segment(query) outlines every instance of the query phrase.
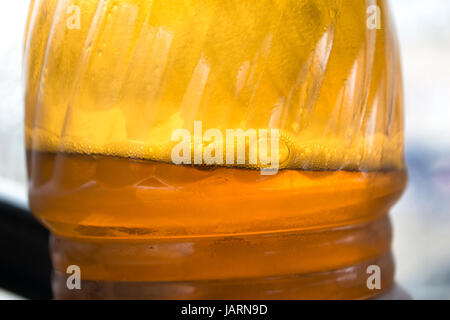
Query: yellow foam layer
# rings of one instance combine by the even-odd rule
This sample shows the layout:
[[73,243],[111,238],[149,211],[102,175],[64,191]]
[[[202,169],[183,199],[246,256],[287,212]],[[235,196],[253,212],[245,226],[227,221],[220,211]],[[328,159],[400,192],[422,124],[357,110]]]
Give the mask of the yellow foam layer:
[[[291,168],[309,170],[337,170],[341,169],[354,170],[382,170],[404,169],[403,160],[398,158],[396,151],[402,148],[403,136],[391,138],[385,145],[386,137],[382,135],[373,136],[369,141],[360,140],[348,146],[343,145],[338,139],[313,139],[302,142],[285,134],[280,137],[279,156],[278,160],[280,169]],[[168,162],[172,162],[171,155],[175,143],[165,136],[160,136],[160,142],[146,142],[133,140],[121,139],[106,143],[94,143],[67,136],[63,139],[54,136],[42,130],[35,129],[32,134],[27,131],[27,145],[32,146],[32,150],[48,152],[63,152],[90,155],[105,155]],[[243,167],[260,167],[259,163],[255,166],[248,163],[249,148],[247,143],[246,150],[246,163]],[[209,143],[203,143],[201,151],[203,155],[204,149]],[[223,165],[227,166],[225,158],[226,152],[224,148],[224,156]]]

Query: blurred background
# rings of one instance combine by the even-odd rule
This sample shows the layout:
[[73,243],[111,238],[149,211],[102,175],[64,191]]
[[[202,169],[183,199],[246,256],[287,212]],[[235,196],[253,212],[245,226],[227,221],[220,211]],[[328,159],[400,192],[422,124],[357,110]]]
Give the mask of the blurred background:
[[[402,53],[405,92],[407,160],[410,174],[410,183],[405,195],[392,211],[395,235],[394,249],[397,265],[397,281],[414,299],[450,299],[450,112],[450,0],[391,0],[390,4],[397,26]],[[25,157],[23,145],[23,93],[21,67],[23,35],[29,0],[15,0],[8,3],[0,13],[0,125],[0,198],[26,210],[26,184]],[[20,298],[0,288],[0,299]],[[8,252],[2,251],[2,261],[15,260]],[[34,231],[44,238],[43,231],[34,226]],[[41,268],[46,269],[48,262],[43,260]]]

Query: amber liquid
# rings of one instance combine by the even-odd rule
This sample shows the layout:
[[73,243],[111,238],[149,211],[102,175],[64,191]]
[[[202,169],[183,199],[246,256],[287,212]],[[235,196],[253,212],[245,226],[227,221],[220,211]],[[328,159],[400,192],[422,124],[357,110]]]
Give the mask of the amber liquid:
[[[61,298],[115,298],[228,299],[272,298],[279,299],[318,298],[366,298],[381,292],[367,289],[367,265],[376,264],[382,267],[382,289],[388,289],[392,282],[393,266],[390,254],[391,231],[387,214],[390,207],[399,197],[404,187],[406,176],[404,171],[371,172],[282,170],[276,176],[261,176],[258,170],[179,166],[158,162],[112,157],[29,152],[30,186],[30,203],[34,213],[56,236],[53,242],[53,261],[55,269],[55,295]],[[80,265],[86,290],[70,291],[65,288],[66,268],[70,265]]]
[[[406,176],[403,155],[403,110],[401,72],[397,44],[386,1],[377,1],[381,29],[368,27],[368,8],[374,1],[320,0],[165,0],[65,1],[32,0],[25,42],[26,115],[25,128],[30,184],[30,203],[33,213],[54,235],[51,252],[55,271],[53,286],[56,298],[257,299],[368,298],[388,289],[393,280],[393,265],[390,253],[391,230],[387,213],[405,187]],[[202,121],[203,131],[279,129],[279,173],[268,177],[250,166],[177,166],[172,164],[173,132],[185,128],[193,138],[196,121]],[[82,290],[66,289],[67,266],[81,267]],[[369,290],[366,281],[370,264],[381,267],[381,290]],[[77,16],[72,4],[81,9],[77,28]]]

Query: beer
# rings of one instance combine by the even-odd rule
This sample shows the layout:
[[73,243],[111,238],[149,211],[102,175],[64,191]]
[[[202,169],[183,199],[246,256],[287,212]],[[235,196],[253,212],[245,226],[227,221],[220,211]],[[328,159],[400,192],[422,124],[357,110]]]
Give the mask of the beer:
[[[52,256],[55,272],[53,287],[56,298],[253,299],[369,298],[388,289],[393,281],[393,264],[390,252],[391,230],[387,214],[406,186],[406,171],[403,159],[403,140],[401,78],[396,42],[384,0],[374,6],[371,1],[262,0],[258,1],[181,0],[161,1],[56,1],[34,0],[31,5],[26,44],[26,134],[30,204],[33,213],[53,233]],[[239,163],[239,138],[229,151],[225,142],[212,153],[232,162],[209,163],[204,159],[210,142],[204,131],[214,130],[216,138],[240,130],[248,135],[241,140],[245,155]],[[187,132],[193,155],[183,162],[174,161],[175,131],[181,129]],[[276,156],[276,171],[267,172],[262,159],[261,132],[280,137],[267,155]],[[81,269],[82,290],[67,290],[67,268],[74,265]],[[380,288],[370,288],[367,283],[371,266],[378,266],[382,272]],[[371,27],[370,18],[380,21]],[[201,136],[194,132],[201,124]],[[254,129],[256,145],[251,144]],[[257,161],[250,164],[253,152]]]

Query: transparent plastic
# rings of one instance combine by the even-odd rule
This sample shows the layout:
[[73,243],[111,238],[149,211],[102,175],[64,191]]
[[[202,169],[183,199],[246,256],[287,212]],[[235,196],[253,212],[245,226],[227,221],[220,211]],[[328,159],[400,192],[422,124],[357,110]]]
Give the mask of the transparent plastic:
[[[397,43],[385,1],[303,0],[158,0],[150,1],[128,0],[34,0],[31,4],[25,45],[26,105],[26,141],[28,161],[30,206],[35,215],[53,234],[54,293],[57,298],[100,298],[203,299],[267,298],[284,299],[315,298],[368,298],[390,287],[393,280],[393,264],[390,252],[391,231],[387,214],[404,189],[407,175],[404,163],[402,83]],[[230,129],[279,129],[279,171],[273,175],[261,175],[258,165],[175,165],[171,158],[174,131],[180,128],[193,132],[196,121],[201,121],[203,130],[214,129],[224,133]],[[83,290],[66,289],[67,266],[76,264],[82,269]],[[367,288],[367,266],[379,265],[383,274],[381,291]],[[372,14],[379,14],[379,24],[373,28],[368,24]]]

